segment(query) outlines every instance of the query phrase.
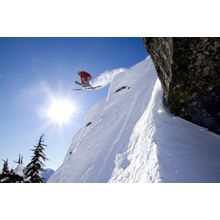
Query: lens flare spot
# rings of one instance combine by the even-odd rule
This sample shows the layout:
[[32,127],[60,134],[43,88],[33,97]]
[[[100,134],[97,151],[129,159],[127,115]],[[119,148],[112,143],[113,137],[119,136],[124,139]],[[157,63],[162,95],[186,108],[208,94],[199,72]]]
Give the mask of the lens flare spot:
[[67,124],[70,120],[75,112],[76,107],[75,109],[74,103],[71,102],[67,100],[57,99],[52,101],[47,111],[46,110],[46,114],[50,121],[56,123],[60,125]]

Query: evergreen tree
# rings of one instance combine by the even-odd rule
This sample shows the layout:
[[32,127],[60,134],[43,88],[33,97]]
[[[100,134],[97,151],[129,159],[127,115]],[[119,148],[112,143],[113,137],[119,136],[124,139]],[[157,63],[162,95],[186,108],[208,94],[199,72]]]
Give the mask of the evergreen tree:
[[18,178],[19,177],[21,177],[17,175],[13,169],[11,169],[9,173],[9,182],[12,183],[16,183]]
[[8,163],[8,159],[2,161],[4,162],[3,164],[2,173],[1,171],[0,178],[0,182],[3,183],[9,183],[10,181],[10,173]]
[[24,177],[19,175],[12,169],[11,168],[10,175],[10,180],[9,178],[10,183],[24,183]]
[[23,178],[16,174],[14,170],[13,169],[9,170],[8,162],[8,158],[7,160],[3,160],[4,162],[2,172],[0,175],[0,182],[3,183],[11,183],[22,182],[22,180]]
[[43,162],[47,159],[44,152],[46,146],[44,143],[44,137],[43,133],[40,137],[40,138],[37,145],[36,145],[32,151],[34,152],[34,154],[32,158],[30,163],[26,166],[25,173],[25,182],[32,183],[41,183],[43,182],[43,178],[41,175],[41,174],[44,170],[45,165],[44,164]]
[[20,165],[21,164],[23,164],[23,156],[19,154],[19,157],[17,161],[13,161],[16,163]]

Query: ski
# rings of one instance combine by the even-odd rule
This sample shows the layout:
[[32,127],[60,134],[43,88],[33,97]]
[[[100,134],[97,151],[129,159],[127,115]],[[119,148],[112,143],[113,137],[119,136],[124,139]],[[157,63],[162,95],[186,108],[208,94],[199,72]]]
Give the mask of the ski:
[[81,83],[77,81],[75,81],[75,83],[82,86],[82,83]]
[[90,87],[78,88],[74,88],[71,90],[81,90],[90,89],[90,90],[102,87],[101,85],[93,87],[92,86]]
[[[89,86],[80,88],[72,89],[73,90],[78,90],[91,89],[95,89],[101,87],[102,87],[102,85],[96,86],[90,86],[92,85]],[[75,83],[82,86],[82,83],[78,82],[79,81],[75,81]]]

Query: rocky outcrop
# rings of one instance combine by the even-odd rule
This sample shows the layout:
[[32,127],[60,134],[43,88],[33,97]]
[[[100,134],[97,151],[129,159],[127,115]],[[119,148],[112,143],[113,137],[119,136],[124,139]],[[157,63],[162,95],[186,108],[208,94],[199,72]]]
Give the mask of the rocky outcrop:
[[171,112],[192,122],[208,128],[216,133],[220,133],[220,38],[144,38],[144,44],[154,63],[164,91],[164,99]]

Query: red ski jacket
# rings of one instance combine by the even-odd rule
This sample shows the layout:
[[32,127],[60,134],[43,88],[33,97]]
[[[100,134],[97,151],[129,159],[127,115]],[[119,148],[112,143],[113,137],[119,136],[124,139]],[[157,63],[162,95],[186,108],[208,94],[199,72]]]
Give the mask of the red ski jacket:
[[80,71],[80,75],[82,79],[83,78],[87,81],[91,79],[91,75],[88,73],[84,71]]

